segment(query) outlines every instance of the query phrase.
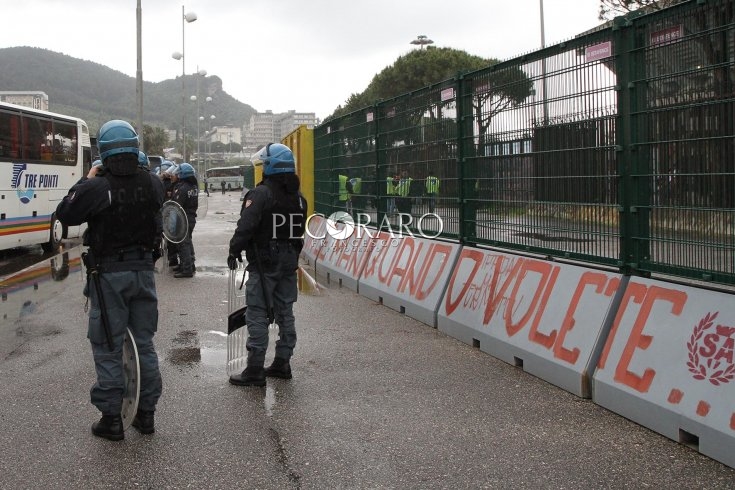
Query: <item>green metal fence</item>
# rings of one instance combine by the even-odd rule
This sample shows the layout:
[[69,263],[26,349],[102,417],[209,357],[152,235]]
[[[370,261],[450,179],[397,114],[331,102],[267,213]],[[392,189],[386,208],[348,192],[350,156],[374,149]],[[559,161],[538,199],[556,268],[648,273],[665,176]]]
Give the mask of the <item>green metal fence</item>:
[[[568,41],[380,103],[326,123],[315,129],[315,210],[326,215],[343,209],[359,220],[385,228],[406,227],[415,233],[436,234],[468,244],[479,244],[616,267],[626,273],[646,275],[654,273],[735,285],[733,216],[735,209],[735,0],[691,1],[647,15],[636,13],[615,19],[610,25]],[[433,176],[439,179],[438,194],[433,184]]]

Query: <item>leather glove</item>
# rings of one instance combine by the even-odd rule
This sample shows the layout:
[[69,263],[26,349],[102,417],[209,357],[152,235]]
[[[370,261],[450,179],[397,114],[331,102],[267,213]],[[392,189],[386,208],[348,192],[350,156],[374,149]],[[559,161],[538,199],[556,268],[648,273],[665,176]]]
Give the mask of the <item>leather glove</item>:
[[236,255],[232,253],[231,252],[227,259],[227,264],[230,270],[236,270],[238,267],[237,261],[238,262],[242,263],[243,260],[241,254],[237,253],[239,254]]

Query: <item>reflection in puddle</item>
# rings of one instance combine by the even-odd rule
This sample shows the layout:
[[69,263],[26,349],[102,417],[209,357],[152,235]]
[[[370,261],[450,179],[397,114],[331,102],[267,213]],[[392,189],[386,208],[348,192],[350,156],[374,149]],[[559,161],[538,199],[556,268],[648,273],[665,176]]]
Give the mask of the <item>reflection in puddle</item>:
[[273,409],[275,405],[276,401],[276,391],[271,385],[267,385],[266,388],[264,400],[264,405],[266,410],[266,414],[269,418],[273,416]]
[[201,360],[202,364],[210,366],[215,366],[222,369],[224,373],[226,369],[226,351],[224,346],[218,348],[206,347],[201,347]]
[[37,312],[39,306],[65,289],[78,288],[80,305],[85,301],[82,295],[84,276],[80,257],[81,247],[76,247],[5,277],[0,277],[0,358],[7,355],[29,338],[38,335],[45,335],[43,331],[35,331],[23,320]]

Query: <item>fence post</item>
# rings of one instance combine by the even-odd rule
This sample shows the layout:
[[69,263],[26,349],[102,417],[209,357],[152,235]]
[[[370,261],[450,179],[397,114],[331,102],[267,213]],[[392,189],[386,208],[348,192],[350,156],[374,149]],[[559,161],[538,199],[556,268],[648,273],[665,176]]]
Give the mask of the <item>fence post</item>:
[[[472,179],[470,170],[467,166],[467,154],[468,150],[465,145],[475,144],[473,138],[466,143],[466,134],[472,135],[472,92],[468,93],[466,79],[464,74],[460,74],[456,77],[457,81],[457,129],[456,133],[458,180],[459,185],[458,192],[459,222],[458,238],[460,243],[467,245],[476,244],[476,207],[473,194],[474,182],[470,182]],[[470,130],[466,131],[469,126]]]
[[644,200],[649,199],[649,174],[647,170],[649,163],[645,161],[645,152],[639,143],[646,140],[645,127],[639,114],[645,109],[645,96],[644,77],[639,72],[643,63],[637,63],[635,31],[631,16],[614,18],[613,37],[615,45],[615,66],[617,76],[618,112],[616,124],[617,140],[616,152],[617,166],[620,177],[619,195],[620,227],[620,255],[618,264],[622,273],[632,274],[639,270],[641,260],[649,259],[649,223],[650,205]]

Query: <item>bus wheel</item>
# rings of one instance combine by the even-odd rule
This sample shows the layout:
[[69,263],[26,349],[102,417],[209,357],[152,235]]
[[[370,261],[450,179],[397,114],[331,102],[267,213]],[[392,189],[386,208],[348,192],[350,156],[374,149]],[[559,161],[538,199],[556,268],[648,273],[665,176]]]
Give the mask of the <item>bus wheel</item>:
[[48,242],[42,244],[43,250],[48,253],[58,250],[61,244],[64,234],[64,226],[58,219],[54,213],[51,218],[50,225],[50,233]]

